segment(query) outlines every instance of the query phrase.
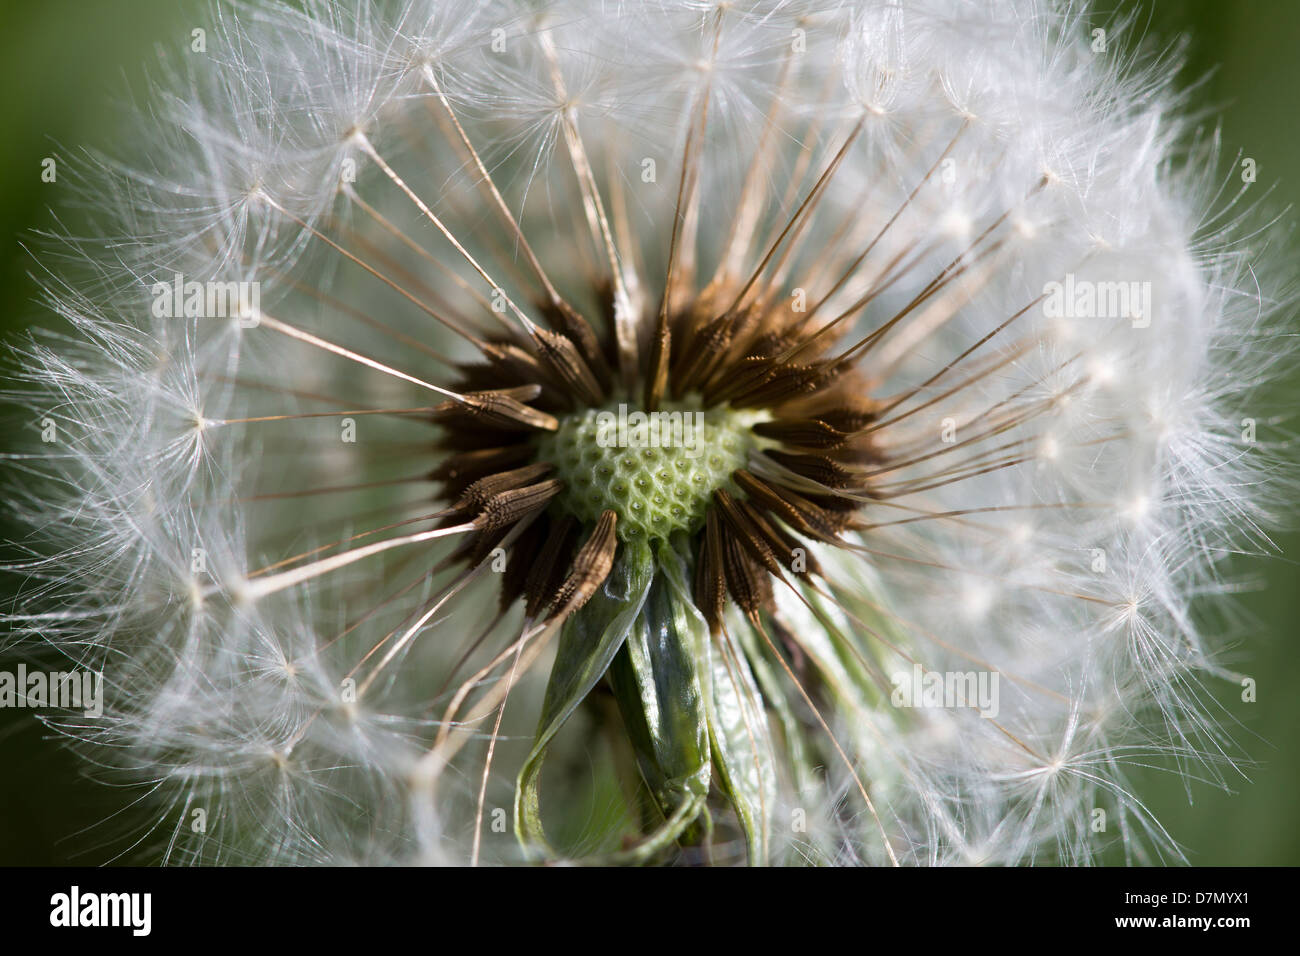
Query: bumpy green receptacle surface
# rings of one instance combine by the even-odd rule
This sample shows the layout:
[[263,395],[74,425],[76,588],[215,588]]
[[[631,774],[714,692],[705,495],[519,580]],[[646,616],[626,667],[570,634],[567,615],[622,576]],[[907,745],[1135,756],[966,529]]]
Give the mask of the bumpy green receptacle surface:
[[[556,500],[556,505],[585,522],[594,522],[606,508],[618,514],[617,534],[624,540],[664,539],[677,530],[693,532],[702,525],[712,493],[719,487],[734,491],[730,476],[735,469],[743,467],[754,442],[749,417],[724,409],[703,410],[702,424],[695,416],[700,408],[683,403],[664,403],[657,424],[661,446],[654,447],[653,431],[636,428],[635,407],[624,406],[621,430],[619,404],[578,412],[561,420],[559,429],[541,440],[538,457],[555,465],[557,477],[565,483],[565,490]],[[663,416],[676,413],[681,427],[673,428],[674,419]]]

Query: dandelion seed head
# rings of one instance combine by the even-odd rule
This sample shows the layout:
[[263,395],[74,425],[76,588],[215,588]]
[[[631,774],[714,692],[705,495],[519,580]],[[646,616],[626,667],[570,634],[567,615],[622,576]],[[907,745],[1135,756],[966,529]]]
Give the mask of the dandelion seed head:
[[[98,239],[63,238],[45,281],[51,306],[73,331],[19,348],[24,400],[61,435],[23,463],[16,509],[33,530],[28,606],[13,619],[57,653],[106,674],[108,707],[100,724],[62,722],[115,775],[151,787],[166,860],[276,863],[698,860],[702,814],[714,820],[714,862],[965,863],[1086,862],[1119,840],[1135,860],[1177,854],[1123,778],[1134,753],[1216,761],[1232,748],[1205,710],[1203,682],[1221,675],[1193,609],[1220,584],[1224,552],[1265,543],[1279,496],[1277,453],[1259,443],[1243,454],[1237,423],[1284,353],[1272,323],[1288,301],[1208,177],[1216,152],[1184,130],[1169,61],[1094,54],[1084,13],[1070,4],[752,3],[307,2],[299,8],[262,0],[215,16],[207,56],[169,64],[158,75],[143,158],[99,161],[80,184],[107,225]],[[676,414],[667,445],[618,428],[619,416]],[[1111,835],[1089,829],[1095,807],[1114,809]],[[195,807],[211,818],[202,834],[186,823]]]

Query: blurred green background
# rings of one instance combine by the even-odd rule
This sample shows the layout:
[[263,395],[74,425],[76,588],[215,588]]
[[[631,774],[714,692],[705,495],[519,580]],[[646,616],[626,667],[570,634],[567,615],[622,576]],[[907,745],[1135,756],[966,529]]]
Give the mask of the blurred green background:
[[[50,321],[35,300],[31,258],[18,246],[25,233],[50,224],[52,207],[74,226],[80,213],[67,207],[67,189],[40,181],[41,159],[109,145],[118,138],[119,106],[140,90],[158,48],[178,55],[188,48],[190,30],[209,19],[200,6],[170,0],[0,0],[0,275],[0,336]],[[1300,534],[1277,536],[1282,558],[1241,560],[1238,573],[1262,580],[1263,589],[1242,594],[1243,623],[1232,662],[1258,681],[1258,702],[1242,705],[1235,685],[1211,686],[1229,715],[1244,722],[1234,735],[1259,765],[1231,782],[1233,794],[1152,770],[1135,775],[1136,791],[1198,865],[1300,864],[1300,657],[1298,650],[1300,607]],[[1269,204],[1293,225],[1300,203],[1300,4],[1291,0],[1165,0],[1103,7],[1103,12],[1135,13],[1137,26],[1158,46],[1188,37],[1188,65],[1179,78],[1197,107],[1215,110],[1223,132],[1222,176],[1238,151],[1257,162],[1256,198],[1272,187]],[[124,804],[126,797],[86,778],[80,761],[50,740],[28,710],[0,710],[0,865],[99,864],[125,848],[116,825],[94,826]],[[1300,398],[1299,368],[1273,395],[1274,404],[1293,407]],[[0,418],[5,437],[36,424],[8,413]],[[0,602],[6,602],[13,581],[0,583]],[[148,862],[128,852],[121,862]],[[15,661],[0,658],[0,667],[11,669]],[[1277,438],[1262,427],[1260,439]]]

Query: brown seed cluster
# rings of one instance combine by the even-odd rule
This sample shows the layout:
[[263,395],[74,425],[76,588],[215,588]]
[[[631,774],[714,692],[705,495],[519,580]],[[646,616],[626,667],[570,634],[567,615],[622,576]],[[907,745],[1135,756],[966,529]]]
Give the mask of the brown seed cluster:
[[809,540],[834,544],[870,495],[866,466],[880,463],[870,430],[879,408],[849,352],[833,354],[838,329],[809,327],[799,312],[757,304],[713,314],[704,297],[669,318],[646,317],[642,327],[655,327],[647,360],[632,382],[619,371],[612,303],[607,310],[603,337],[572,308],[562,305],[541,310],[553,328],[534,328],[519,339],[486,342],[486,362],[461,367],[465,399],[442,404],[434,413],[447,459],[432,475],[453,505],[444,518],[447,525],[472,522],[475,528],[453,557],[477,565],[505,542],[508,556],[501,594],[502,609],[522,597],[528,619],[555,619],[577,610],[603,582],[617,558],[617,513],[607,509],[592,528],[566,513],[556,498],[562,488],[553,463],[540,459],[538,435],[555,429],[561,417],[625,396],[640,397],[649,411],[666,399],[699,403],[700,410],[723,408],[763,411],[752,428],[762,448],[730,476],[736,493],[714,488],[705,522],[695,539],[695,601],[713,629],[720,628],[727,596],[750,618],[771,607],[774,577],[821,574],[806,545]]

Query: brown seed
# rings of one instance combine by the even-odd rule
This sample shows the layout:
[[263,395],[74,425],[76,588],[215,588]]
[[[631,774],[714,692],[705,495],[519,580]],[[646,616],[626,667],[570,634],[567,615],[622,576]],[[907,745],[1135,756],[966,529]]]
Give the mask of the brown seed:
[[510,549],[508,560],[501,578],[501,587],[498,606],[500,611],[504,611],[517,599],[526,592],[528,578],[537,565],[551,538],[551,523],[544,513],[527,526],[519,535]]
[[767,573],[747,554],[739,536],[724,525],[720,526],[723,564],[728,593],[746,615],[752,618],[760,611],[771,606],[771,580]]
[[720,535],[719,518],[715,508],[709,508],[706,515],[706,523],[697,557],[693,586],[694,600],[709,626],[712,634],[720,632],[725,598],[725,584]]
[[618,543],[616,535],[617,514],[608,508],[602,513],[592,534],[575,555],[571,571],[556,597],[554,610],[550,619],[565,617],[581,608],[605,580],[611,571]]
[[580,528],[579,522],[572,515],[565,515],[549,527],[549,534],[534,564],[528,571],[524,589],[525,597],[525,617],[534,620],[541,611],[553,604],[564,582]]
[[[590,323],[567,302],[561,299],[557,302],[546,300],[539,305],[539,312],[551,327],[562,334],[574,344],[583,360],[595,376],[603,393],[607,392],[612,382],[611,369],[601,348],[599,340]],[[612,303],[612,290],[609,297]]]
[[[552,416],[523,404],[539,396],[542,388],[534,383],[521,388],[472,392],[465,393],[459,401],[449,401],[436,407],[432,417],[436,422],[453,427],[489,427],[509,431],[515,431],[523,429],[553,431],[558,428],[558,421]],[[515,396],[520,394],[529,396],[522,399]]]
[[563,483],[555,478],[535,484],[501,492],[490,499],[473,522],[477,529],[484,532],[494,530],[511,525],[522,518],[546,506],[563,488]]
[[837,449],[844,445],[850,435],[833,427],[821,419],[788,419],[763,422],[754,425],[752,430],[757,434],[787,444],[817,449]]
[[826,456],[821,455],[789,452],[776,449],[768,449],[763,453],[769,458],[799,475],[829,488],[840,489],[852,487],[859,482],[853,472]]
[[737,536],[747,553],[771,574],[781,576],[781,565],[766,541],[741,510],[738,502],[723,489],[719,489],[714,492],[715,506],[732,533]]
[[516,381],[540,382],[546,379],[546,373],[537,357],[513,342],[488,342],[481,348],[489,364],[463,367],[466,385],[462,387],[489,390],[478,383],[484,382],[505,383]]
[[589,366],[573,342],[565,336],[544,328],[536,328],[532,332],[542,366],[566,391],[568,397],[581,404],[592,405],[600,404],[605,398],[604,390]]
[[733,406],[748,407],[776,405],[794,398],[816,392],[836,373],[833,369],[822,363],[811,365],[782,365],[773,367],[759,382],[740,391],[731,399]]
[[[806,543],[797,538],[778,525],[771,522],[750,503],[742,500],[738,505],[784,567],[793,573],[824,577],[821,567],[809,550]],[[801,566],[796,563],[796,556],[802,559]]]
[[864,407],[840,406],[825,411],[818,416],[829,425],[842,432],[851,434],[865,427],[876,419],[876,413]]
[[444,482],[444,495],[449,498],[459,497],[471,483],[485,476],[516,467],[535,456],[535,449],[528,441],[510,445],[490,447],[461,452],[450,457],[429,473],[430,480]]
[[726,352],[732,336],[732,323],[729,317],[723,316],[712,321],[699,333],[683,344],[673,370],[673,394],[678,397],[695,388],[718,358]]
[[672,339],[669,324],[661,320],[655,329],[651,345],[651,350],[643,394],[644,410],[648,412],[655,411],[667,388]]
[[747,493],[757,506],[772,513],[799,532],[823,541],[837,543],[838,522],[832,520],[821,508],[794,492],[763,482],[743,468],[733,472],[733,478],[739,487]]
[[458,515],[465,517],[476,515],[495,497],[503,492],[535,483],[554,469],[548,462],[535,462],[512,470],[500,472],[483,477],[470,484],[456,503],[455,508]]

